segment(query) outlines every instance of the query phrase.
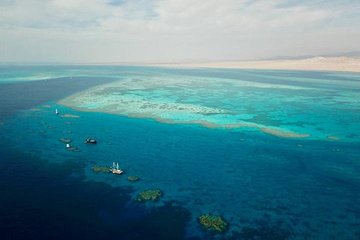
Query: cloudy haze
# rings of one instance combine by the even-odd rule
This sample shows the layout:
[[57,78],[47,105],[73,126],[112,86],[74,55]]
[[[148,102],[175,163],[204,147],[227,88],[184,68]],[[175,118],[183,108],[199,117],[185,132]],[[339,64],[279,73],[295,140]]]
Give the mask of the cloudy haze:
[[357,51],[360,51],[360,0],[307,0],[303,1],[289,0],[252,0],[90,0],[0,0],[0,62],[171,62],[257,59],[284,56],[318,55]]

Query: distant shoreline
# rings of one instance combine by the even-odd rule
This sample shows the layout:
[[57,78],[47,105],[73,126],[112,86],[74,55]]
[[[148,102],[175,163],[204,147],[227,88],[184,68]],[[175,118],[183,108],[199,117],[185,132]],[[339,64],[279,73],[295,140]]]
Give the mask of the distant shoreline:
[[320,71],[330,71],[349,72],[353,72],[360,73],[360,58],[342,57],[314,57],[314,58],[282,60],[265,60],[243,61],[232,61],[210,62],[188,63],[173,63],[153,64],[149,64],[148,66],[171,67],[198,68],[222,68],[245,69],[253,69],[276,70],[297,70]]
[[12,63],[0,63],[0,65],[31,66],[41,66],[45,65],[54,66],[62,66],[66,65],[71,66],[117,66],[140,67],[158,67],[181,68],[209,68],[232,69],[244,69],[267,70],[281,70],[318,71],[341,72],[349,72],[360,73],[360,57],[323,57],[315,57],[296,59],[279,59],[257,60],[243,60],[221,61],[205,61],[183,62],[102,62],[104,63],[91,62],[55,63]]

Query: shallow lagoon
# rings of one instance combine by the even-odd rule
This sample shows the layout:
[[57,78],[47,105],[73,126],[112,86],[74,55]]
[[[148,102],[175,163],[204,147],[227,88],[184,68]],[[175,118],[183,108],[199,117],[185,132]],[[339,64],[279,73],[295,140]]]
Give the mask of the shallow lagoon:
[[[135,219],[148,219],[150,209],[160,209],[161,215],[173,218],[179,212],[179,218],[173,223],[176,227],[173,235],[158,235],[153,239],[164,239],[176,236],[182,240],[182,229],[186,237],[252,239],[256,236],[260,239],[331,239],[340,236],[344,239],[355,239],[359,238],[360,212],[360,179],[358,173],[360,169],[360,145],[356,135],[347,138],[345,133],[358,128],[357,116],[357,99],[351,100],[356,91],[329,89],[333,93],[338,90],[350,105],[336,106],[346,113],[341,120],[348,127],[328,128],[323,119],[316,120],[313,124],[324,124],[324,130],[332,129],[331,134],[345,136],[336,141],[327,139],[328,132],[316,135],[311,131],[313,138],[284,138],[266,134],[255,128],[209,128],[202,125],[185,123],[171,124],[159,122],[155,117],[131,118],[123,114],[119,115],[75,110],[51,101],[36,106],[34,111],[23,111],[7,119],[0,128],[0,134],[7,140],[2,142],[1,153],[16,151],[55,164],[53,171],[63,171],[61,166],[66,166],[67,172],[62,178],[67,188],[72,189],[76,179],[82,183],[81,188],[94,189],[85,184],[103,183],[106,191],[125,195],[120,202],[114,196],[110,202],[102,201],[99,206],[94,202],[88,203],[100,223],[97,231],[104,230],[103,225],[111,226],[120,222],[130,222]],[[207,213],[223,216],[229,224],[229,230],[223,235],[212,235],[203,231],[197,222],[197,217]],[[164,194],[159,201],[138,206],[133,202],[139,192],[158,187]],[[92,172],[93,165],[109,165],[114,161],[118,161],[127,174],[118,176]],[[103,199],[95,193],[104,194],[101,190],[85,190],[78,195],[56,194],[50,191],[50,197],[66,200],[80,198],[91,192],[91,197]],[[152,214],[153,221],[159,232],[170,227],[171,221],[167,218]],[[78,148],[79,152],[68,151],[60,138],[71,138],[73,146]],[[84,145],[84,137],[95,136],[100,142],[96,145]],[[279,120],[291,129],[292,123],[301,121],[299,117]],[[5,171],[13,177],[17,174],[16,168],[2,166],[1,171]],[[66,214],[69,210],[82,221],[81,211],[71,207],[63,210]],[[130,174],[140,176],[140,181],[130,183],[127,179]],[[137,229],[147,229],[147,220],[138,221]],[[33,163],[34,158],[22,158],[20,166]],[[200,76],[198,72],[181,70],[196,78]],[[223,72],[226,76],[242,74],[232,70]],[[21,170],[20,182],[31,174]],[[271,114],[258,121],[271,125],[269,119]],[[45,170],[37,167],[48,180],[52,178]],[[134,239],[135,228],[131,228],[128,239]],[[216,103],[216,98],[205,105],[213,108],[212,103]],[[203,71],[205,75],[214,71],[219,74],[220,70]],[[54,108],[59,108],[60,116],[54,114]],[[278,75],[291,74],[286,72],[270,73]],[[326,116],[341,116],[333,109],[333,115]],[[314,117],[302,120],[312,122]],[[340,120],[329,118],[330,123]],[[198,104],[204,97],[196,98]],[[116,210],[111,214],[111,204]],[[61,218],[58,224],[65,224]],[[36,197],[49,195],[48,192]],[[193,105],[194,99],[189,99]],[[319,106],[325,105],[320,101]],[[30,224],[24,221],[23,225]],[[231,103],[236,106],[241,104]]]
[[[99,86],[63,99],[60,103],[83,111],[95,111],[142,118],[151,118],[161,122],[189,124],[193,123],[212,128],[250,128],[259,130],[265,133],[281,137],[329,140],[360,141],[360,126],[355,122],[360,121],[360,79],[343,79],[336,82],[329,73],[327,80],[316,79],[322,77],[322,73],[313,73],[312,78],[306,77],[280,77],[272,83],[262,81],[269,78],[268,72],[243,73],[240,71],[237,80],[226,75],[222,78],[187,76],[171,73],[146,76],[130,76],[122,80]],[[342,89],[343,86],[351,87],[351,89]]]

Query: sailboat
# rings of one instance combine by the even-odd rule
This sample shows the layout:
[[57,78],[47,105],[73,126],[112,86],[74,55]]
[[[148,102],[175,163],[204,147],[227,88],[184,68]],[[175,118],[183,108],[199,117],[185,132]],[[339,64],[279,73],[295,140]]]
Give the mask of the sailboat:
[[60,114],[59,113],[58,109],[56,109],[55,112],[56,115]]
[[117,174],[119,175],[123,173],[123,171],[119,168],[119,164],[114,162],[113,163],[112,168],[110,168],[110,170],[113,174]]

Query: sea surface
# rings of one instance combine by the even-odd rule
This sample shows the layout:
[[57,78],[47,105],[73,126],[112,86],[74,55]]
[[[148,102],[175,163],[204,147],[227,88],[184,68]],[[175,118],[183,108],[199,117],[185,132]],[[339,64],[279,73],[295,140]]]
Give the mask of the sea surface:
[[[0,65],[0,239],[261,239],[360,239],[360,74],[339,72],[199,69],[116,66],[42,66]],[[197,218],[206,213],[222,216],[229,225],[225,233],[216,233],[203,229]],[[164,194],[158,201],[142,203],[135,200],[139,192],[156,188]],[[125,174],[118,176],[107,173],[95,173],[92,166],[111,166],[112,162],[118,162]],[[95,137],[99,142],[95,145],[83,144],[87,137]],[[60,138],[71,139],[71,149],[67,148]],[[127,177],[134,175],[141,179],[136,182],[127,181]]]

